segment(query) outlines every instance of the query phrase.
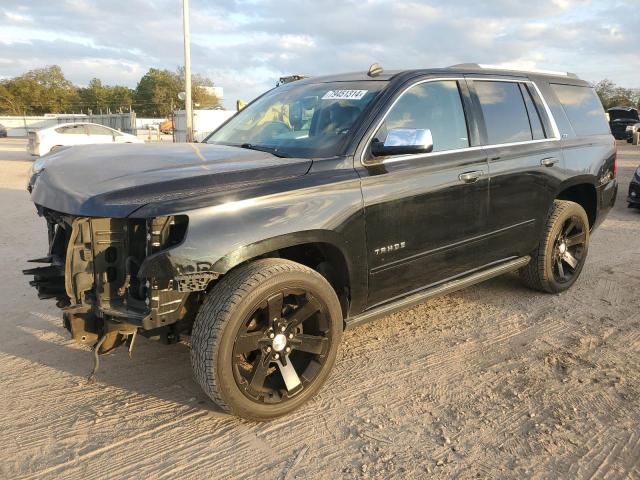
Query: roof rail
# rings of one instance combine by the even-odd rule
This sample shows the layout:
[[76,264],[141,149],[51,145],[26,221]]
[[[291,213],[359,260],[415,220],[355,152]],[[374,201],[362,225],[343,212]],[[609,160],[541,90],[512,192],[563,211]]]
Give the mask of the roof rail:
[[458,64],[446,67],[452,69],[476,69],[481,70],[486,69],[512,71],[519,72],[536,73],[548,75],[563,76],[574,78],[578,78],[575,73],[538,69],[531,69],[515,66],[504,66],[473,63],[465,63],[461,64]]

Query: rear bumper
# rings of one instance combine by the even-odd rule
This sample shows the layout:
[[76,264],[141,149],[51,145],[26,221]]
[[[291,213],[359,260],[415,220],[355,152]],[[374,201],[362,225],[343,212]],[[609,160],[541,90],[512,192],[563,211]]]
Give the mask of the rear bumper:
[[617,179],[614,179],[598,188],[597,192],[598,194],[598,207],[596,221],[592,229],[597,228],[605,219],[610,210],[612,209],[615,204],[618,190],[618,183]]

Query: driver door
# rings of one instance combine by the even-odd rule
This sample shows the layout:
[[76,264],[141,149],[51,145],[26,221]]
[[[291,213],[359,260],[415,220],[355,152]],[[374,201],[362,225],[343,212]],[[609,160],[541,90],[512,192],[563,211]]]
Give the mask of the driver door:
[[[464,79],[420,81],[400,93],[375,130],[363,155],[363,165],[360,169],[365,213],[369,275],[368,307],[372,307],[418,291],[426,287],[464,274],[485,264],[487,259],[485,235],[488,229],[489,173],[486,152],[480,147],[470,147],[476,144],[475,132],[471,143],[468,113],[471,104]],[[371,154],[371,144],[384,141],[390,129],[429,129],[433,140],[433,150],[429,153],[376,157]]]

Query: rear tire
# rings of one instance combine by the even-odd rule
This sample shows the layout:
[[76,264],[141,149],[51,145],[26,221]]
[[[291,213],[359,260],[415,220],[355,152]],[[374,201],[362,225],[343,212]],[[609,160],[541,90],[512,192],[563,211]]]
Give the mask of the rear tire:
[[224,411],[252,420],[264,421],[289,413],[307,401],[317,392],[328,377],[335,360],[342,334],[343,322],[340,304],[333,288],[320,274],[303,265],[283,259],[262,259],[240,267],[223,277],[208,294],[196,317],[192,332],[191,360],[195,379],[211,399]]
[[589,222],[586,212],[579,204],[569,201],[556,200],[553,205],[541,240],[538,247],[531,254],[531,262],[519,270],[521,280],[526,286],[539,291],[550,293],[559,293],[570,288],[580,275],[587,256],[589,240]]

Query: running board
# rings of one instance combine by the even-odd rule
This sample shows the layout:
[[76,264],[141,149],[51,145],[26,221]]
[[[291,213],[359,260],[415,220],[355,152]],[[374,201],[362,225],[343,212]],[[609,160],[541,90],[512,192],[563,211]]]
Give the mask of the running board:
[[434,297],[448,294],[494,277],[519,269],[528,264],[530,260],[529,255],[524,257],[520,257],[468,275],[461,278],[443,283],[427,289],[423,291],[382,306],[345,320],[345,330],[349,330],[358,326],[391,314],[414,306]]

